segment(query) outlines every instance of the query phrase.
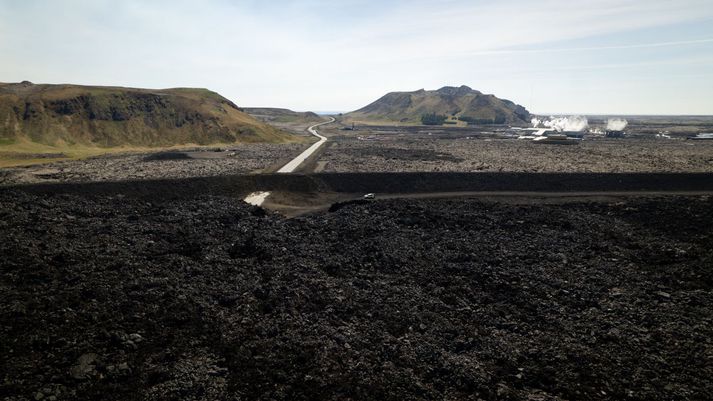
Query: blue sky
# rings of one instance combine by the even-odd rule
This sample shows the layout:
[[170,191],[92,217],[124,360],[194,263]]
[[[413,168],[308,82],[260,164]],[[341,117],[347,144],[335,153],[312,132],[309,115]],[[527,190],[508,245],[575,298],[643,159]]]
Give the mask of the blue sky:
[[70,83],[161,88],[183,86],[211,88],[243,106],[271,106],[305,110],[355,110],[389,91],[425,89],[462,84],[512,100],[537,113],[668,114],[713,114],[713,2],[709,0],[572,0],[430,1],[412,0],[362,1],[356,0],[256,1],[208,0],[204,1],[0,0],[0,82]]

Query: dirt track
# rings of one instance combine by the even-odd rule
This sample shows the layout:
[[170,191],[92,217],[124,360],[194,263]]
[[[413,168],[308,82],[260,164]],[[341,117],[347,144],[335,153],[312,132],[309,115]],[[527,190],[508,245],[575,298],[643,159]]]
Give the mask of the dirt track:
[[0,395],[8,399],[49,399],[269,399],[704,399],[712,393],[713,321],[713,252],[713,204],[709,197],[683,197],[543,206],[484,203],[471,200],[388,200],[345,206],[335,212],[288,220],[248,207],[233,197],[203,196],[164,200],[112,195],[32,194],[14,189],[0,192],[0,251],[3,255],[0,280]]

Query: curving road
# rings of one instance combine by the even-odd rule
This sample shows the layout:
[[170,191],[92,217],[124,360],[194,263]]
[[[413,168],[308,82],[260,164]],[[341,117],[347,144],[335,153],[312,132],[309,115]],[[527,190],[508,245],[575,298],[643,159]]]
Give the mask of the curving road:
[[[277,173],[289,173],[293,172],[327,141],[327,138],[319,134],[316,130],[317,127],[335,122],[335,118],[331,117],[331,120],[310,126],[307,130],[313,135],[319,138],[319,141],[315,143],[292,160],[278,170]],[[247,196],[244,201],[252,205],[261,206],[270,194],[270,192],[254,192]]]
[[308,158],[319,148],[327,141],[327,138],[321,135],[316,131],[316,127],[332,123],[336,120],[331,116],[331,121],[323,122],[312,126],[307,129],[313,135],[319,138],[320,140],[307,149],[291,161],[278,170],[277,173],[289,173],[293,172]]

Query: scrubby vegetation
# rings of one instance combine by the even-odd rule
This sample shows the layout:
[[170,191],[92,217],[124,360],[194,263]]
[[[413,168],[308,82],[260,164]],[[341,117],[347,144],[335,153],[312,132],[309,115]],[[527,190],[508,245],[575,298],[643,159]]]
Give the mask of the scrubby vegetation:
[[54,147],[51,152],[68,148],[162,147],[186,144],[208,145],[222,143],[251,142],[265,142],[276,143],[294,140],[292,136],[257,120],[248,115],[232,102],[216,93],[205,89],[182,88],[162,90],[66,85],[36,85],[27,82],[18,84],[0,84],[0,147],[0,151],[11,152],[21,152],[28,148]]
[[466,122],[471,125],[480,125],[501,124],[505,124],[507,119],[504,115],[499,115],[493,118],[477,118],[465,116],[459,116],[459,120]]
[[422,114],[421,119],[421,123],[424,125],[443,125],[446,120],[447,120],[447,116],[434,113],[425,113],[427,114]]

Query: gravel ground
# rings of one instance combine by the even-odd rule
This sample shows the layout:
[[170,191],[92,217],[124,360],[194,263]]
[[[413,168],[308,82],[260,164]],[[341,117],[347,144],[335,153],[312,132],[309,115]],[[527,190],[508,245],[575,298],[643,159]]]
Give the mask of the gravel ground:
[[702,141],[635,139],[611,140],[586,140],[577,145],[544,145],[522,140],[504,140],[419,138],[415,139],[383,135],[380,140],[360,140],[349,138],[339,138],[328,147],[318,161],[325,172],[415,172],[438,171],[468,172],[481,171],[543,172],[713,172],[713,141]]
[[713,388],[713,201],[706,197],[638,199],[613,203],[579,203],[559,205],[508,205],[465,200],[396,200],[343,204],[333,212],[287,220],[231,198],[211,196],[151,202],[126,196],[31,195],[15,190],[0,191],[0,396],[6,400],[265,400],[352,399],[415,400],[518,399],[541,400],[575,399],[658,400],[708,399]]
[[238,147],[223,148],[221,152],[207,151],[182,152],[178,151],[121,155],[108,155],[76,161],[58,162],[32,166],[0,169],[0,185],[8,185],[24,183],[107,181],[142,179],[179,178],[215,176],[244,173],[259,172],[272,167],[278,168],[281,163],[286,163],[310,144],[245,144]]

